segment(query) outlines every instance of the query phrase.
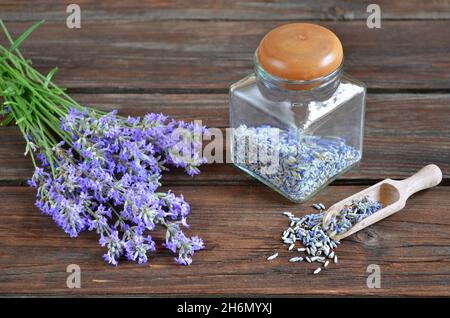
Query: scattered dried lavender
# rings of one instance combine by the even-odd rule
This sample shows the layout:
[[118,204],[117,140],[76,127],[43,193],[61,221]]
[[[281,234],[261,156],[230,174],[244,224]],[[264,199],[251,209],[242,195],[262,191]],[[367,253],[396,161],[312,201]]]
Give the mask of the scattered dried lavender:
[[315,204],[314,207],[320,209],[319,213],[308,214],[302,217],[297,217],[287,211],[282,213],[290,219],[290,226],[283,232],[282,239],[285,244],[289,246],[287,250],[293,250],[298,241],[303,245],[295,250],[298,252],[304,252],[304,256],[298,256],[290,258],[289,262],[300,262],[304,260],[310,263],[315,262],[323,263],[323,267],[316,268],[313,273],[317,274],[323,269],[327,268],[331,260],[336,264],[338,260],[334,250],[341,242],[332,238],[335,234],[344,233],[354,225],[370,215],[380,210],[382,206],[380,202],[371,200],[367,196],[359,200],[354,200],[351,205],[346,205],[337,216],[333,216],[325,229],[323,226],[323,221],[325,206],[322,204]]
[[[339,174],[345,171],[360,160],[361,156],[360,152],[354,148],[347,145],[343,139],[335,138],[327,138],[302,134],[295,131],[279,130],[269,126],[263,126],[252,128],[242,125],[233,130],[233,160],[236,165],[251,173],[255,177],[295,202],[304,201]],[[271,158],[277,161],[272,163]]]

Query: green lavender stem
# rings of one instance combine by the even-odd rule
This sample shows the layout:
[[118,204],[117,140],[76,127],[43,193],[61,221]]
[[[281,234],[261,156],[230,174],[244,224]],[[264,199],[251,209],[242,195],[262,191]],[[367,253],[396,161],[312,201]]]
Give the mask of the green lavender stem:
[[[33,152],[38,150],[44,153],[50,162],[53,172],[57,161],[53,152],[53,148],[58,142],[56,137],[60,138],[70,145],[72,143],[70,135],[60,128],[62,118],[66,116],[71,108],[82,110],[86,109],[69,96],[59,87],[52,82],[52,78],[56,72],[56,67],[45,77],[31,66],[31,61],[26,60],[20,52],[19,47],[28,36],[45,21],[41,21],[35,24],[22,34],[15,41],[0,18],[0,25],[10,44],[9,49],[0,44],[0,95],[2,99],[0,110],[0,126],[10,124],[13,120],[19,128],[27,144],[27,154],[29,152],[35,167],[36,163]],[[92,115],[97,117],[105,113],[102,111],[92,110]],[[8,106],[10,112],[6,111]]]

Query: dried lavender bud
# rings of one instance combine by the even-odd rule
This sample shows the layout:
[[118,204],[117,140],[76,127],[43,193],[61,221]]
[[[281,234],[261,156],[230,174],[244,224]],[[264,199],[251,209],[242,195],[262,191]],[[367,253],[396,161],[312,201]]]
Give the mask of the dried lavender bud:
[[320,211],[321,210],[322,210],[321,206],[318,204],[313,204],[313,206],[315,209]]
[[275,253],[267,258],[268,262],[269,261],[273,260],[278,257],[278,252]]

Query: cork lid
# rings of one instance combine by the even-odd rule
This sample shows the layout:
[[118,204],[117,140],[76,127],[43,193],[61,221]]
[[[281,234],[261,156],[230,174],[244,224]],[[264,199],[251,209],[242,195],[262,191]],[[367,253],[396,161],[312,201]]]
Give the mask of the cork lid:
[[288,80],[310,80],[322,77],[330,74],[340,67],[343,59],[343,50],[341,42],[335,34],[326,28],[315,24],[305,23],[293,23],[280,26],[267,33],[261,41],[257,51],[258,62],[265,71],[274,76]]

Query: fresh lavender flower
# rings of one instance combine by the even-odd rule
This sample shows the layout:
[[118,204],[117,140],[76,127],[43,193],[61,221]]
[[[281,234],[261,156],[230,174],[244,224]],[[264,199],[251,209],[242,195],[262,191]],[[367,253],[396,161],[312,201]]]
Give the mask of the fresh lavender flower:
[[45,21],[38,22],[31,27],[15,42],[0,18],[0,27],[10,43],[4,46],[0,43],[0,125],[7,125],[13,122],[17,125],[26,142],[25,155],[29,154],[36,169],[29,184],[37,189],[36,206],[45,214],[51,217],[69,236],[76,237],[81,231],[94,231],[100,236],[99,243],[107,249],[103,259],[116,266],[122,257],[142,264],[146,262],[150,253],[155,250],[155,243],[149,233],[161,226],[170,232],[166,241],[167,247],[177,255],[177,262],[186,265],[191,263],[193,254],[204,247],[202,240],[195,236],[188,238],[181,229],[188,226],[187,217],[190,212],[189,205],[182,196],[158,191],[162,174],[170,166],[183,168],[190,176],[200,173],[198,167],[207,161],[201,155],[202,135],[207,133],[204,126],[170,119],[161,114],[148,114],[143,117],[120,117],[115,111],[107,113],[81,106],[52,81],[56,68],[45,76],[33,68],[30,61],[24,58],[17,46]]
[[123,240],[119,238],[119,234],[117,230],[113,229],[108,230],[110,232],[106,237],[103,233],[98,241],[102,247],[107,246],[108,252],[103,255],[104,260],[109,263],[113,265],[118,265],[118,258],[120,258],[124,251],[125,244]]
[[[190,238],[185,235],[180,227],[188,227],[187,218],[191,208],[182,195],[178,196],[170,192],[157,192],[162,174],[171,165],[184,168],[189,175],[199,174],[198,166],[207,161],[194,151],[201,148],[201,138],[196,140],[194,135],[205,133],[206,129],[200,126],[171,120],[160,114],[149,114],[141,118],[126,118],[118,117],[115,112],[96,117],[87,110],[79,111],[72,109],[61,122],[62,129],[70,135],[69,147],[62,143],[56,145],[53,149],[55,159],[51,163],[43,153],[38,156],[41,161],[41,167],[37,167],[29,184],[37,189],[37,198],[36,205],[43,213],[52,217],[58,225],[71,237],[75,237],[84,230],[95,231],[100,235],[99,244],[107,248],[104,260],[116,266],[121,257],[140,263],[148,262],[148,253],[155,250],[155,243],[147,233],[154,230],[157,225],[163,225],[167,230],[165,247],[177,254],[176,261],[180,264],[189,265],[195,252],[205,247],[203,241],[196,236]],[[192,155],[186,157],[186,152]]]

